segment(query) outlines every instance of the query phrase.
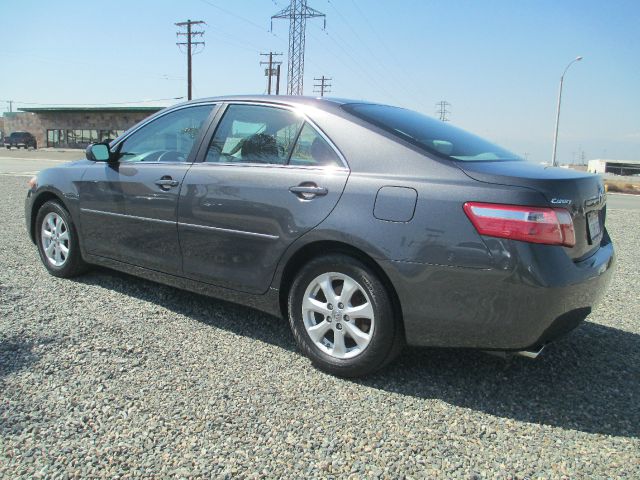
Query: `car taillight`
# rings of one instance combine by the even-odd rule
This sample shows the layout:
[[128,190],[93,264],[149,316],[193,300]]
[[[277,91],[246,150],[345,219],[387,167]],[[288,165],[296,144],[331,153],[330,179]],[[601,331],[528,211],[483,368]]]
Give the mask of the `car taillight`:
[[533,207],[485,203],[473,202],[466,202],[463,207],[466,214],[478,232],[482,235],[519,240],[527,242],[573,247],[575,243],[575,233],[572,219],[570,213],[566,209]]

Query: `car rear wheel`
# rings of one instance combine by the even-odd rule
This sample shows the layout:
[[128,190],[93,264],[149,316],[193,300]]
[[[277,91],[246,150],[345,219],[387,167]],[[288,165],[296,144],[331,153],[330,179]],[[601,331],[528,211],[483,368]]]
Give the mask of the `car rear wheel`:
[[333,254],[314,259],[302,268],[293,282],[288,299],[289,319],[297,344],[318,368],[337,376],[354,377],[369,374],[382,367],[394,358],[400,349],[396,348],[401,340],[402,333],[399,322],[395,317],[393,305],[385,286],[371,268],[358,260],[344,254]]
[[58,277],[69,278],[83,273],[87,267],[81,256],[76,230],[70,214],[56,201],[48,201],[39,209],[36,219],[36,239],[40,256],[44,265],[51,274]]

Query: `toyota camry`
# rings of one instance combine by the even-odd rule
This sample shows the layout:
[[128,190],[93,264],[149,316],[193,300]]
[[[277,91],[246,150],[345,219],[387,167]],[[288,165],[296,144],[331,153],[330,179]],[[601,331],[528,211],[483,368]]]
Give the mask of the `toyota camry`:
[[361,101],[278,96],[244,96],[196,100],[165,109],[135,126],[114,141],[89,145],[84,159],[42,171],[29,182],[25,212],[27,229],[48,272],[64,279],[83,273],[90,265],[100,265],[206,295],[247,305],[288,319],[298,347],[317,367],[339,376],[363,376],[392,361],[404,345],[471,348],[536,356],[545,345],[575,328],[590,314],[609,282],[614,266],[614,248],[605,227],[606,195],[599,176],[533,164],[481,138],[411,110]]

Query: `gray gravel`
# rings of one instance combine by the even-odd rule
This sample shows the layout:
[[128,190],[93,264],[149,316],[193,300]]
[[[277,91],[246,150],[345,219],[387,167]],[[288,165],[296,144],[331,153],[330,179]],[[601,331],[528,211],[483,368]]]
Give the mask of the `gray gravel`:
[[640,299],[639,212],[610,211],[608,224],[618,248],[618,271],[603,304],[575,334],[549,348],[539,360],[514,359],[509,362],[473,351],[410,349],[397,362],[375,376],[356,382],[337,379],[317,371],[297,352],[286,322],[248,309],[105,270],[95,270],[73,282],[49,276],[39,262],[35,248],[27,239],[23,224],[24,178],[0,177],[2,226],[0,239],[0,478],[167,478],[224,477],[509,478],[640,477]]

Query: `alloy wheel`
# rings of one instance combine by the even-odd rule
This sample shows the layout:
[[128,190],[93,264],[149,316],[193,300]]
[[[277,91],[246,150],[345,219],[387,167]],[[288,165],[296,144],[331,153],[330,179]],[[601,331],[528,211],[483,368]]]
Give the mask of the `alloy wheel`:
[[348,275],[337,272],[327,272],[316,277],[308,286],[305,292],[302,303],[302,312],[304,323],[307,333],[316,346],[325,353],[339,359],[346,359],[358,356],[365,350],[371,341],[375,325],[375,317],[373,305],[365,289],[356,281]]
[[64,265],[69,255],[69,251],[70,241],[68,228],[65,222],[61,216],[54,212],[50,212],[45,217],[42,223],[41,230],[41,240],[44,254],[50,264],[56,267],[60,267]]

